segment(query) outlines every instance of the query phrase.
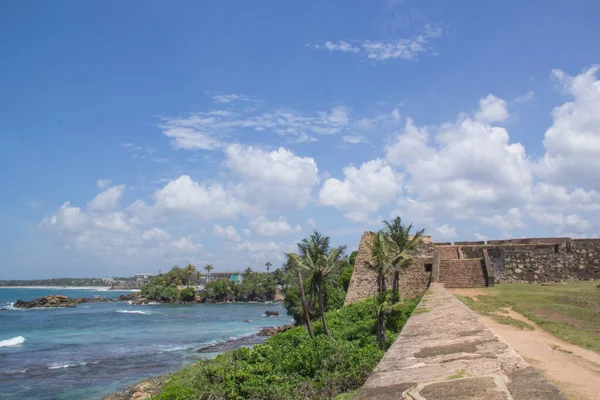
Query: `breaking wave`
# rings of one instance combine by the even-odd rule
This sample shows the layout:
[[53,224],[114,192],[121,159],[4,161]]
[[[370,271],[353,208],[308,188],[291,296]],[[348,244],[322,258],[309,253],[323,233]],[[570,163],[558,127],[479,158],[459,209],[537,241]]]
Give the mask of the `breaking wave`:
[[16,346],[20,345],[25,342],[25,338],[21,336],[20,336],[9,339],[0,341],[0,347],[9,347]]

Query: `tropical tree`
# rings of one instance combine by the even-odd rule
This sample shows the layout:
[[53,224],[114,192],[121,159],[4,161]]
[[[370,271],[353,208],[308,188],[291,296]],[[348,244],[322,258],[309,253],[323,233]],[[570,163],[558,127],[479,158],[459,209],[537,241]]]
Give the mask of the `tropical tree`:
[[416,232],[412,237],[410,233],[413,227],[412,223],[407,226],[403,226],[401,218],[398,216],[389,222],[383,220],[384,226],[383,231],[391,243],[392,250],[394,261],[391,266],[394,273],[393,279],[392,296],[392,304],[398,300],[398,287],[400,271],[408,267],[412,262],[411,252],[422,242],[422,238],[425,231],[424,229]]
[[333,339],[330,334],[326,323],[325,312],[324,295],[323,291],[327,277],[334,271],[343,265],[345,261],[344,254],[345,246],[330,248],[330,238],[322,235],[315,230],[309,237],[302,240],[298,245],[299,254],[292,256],[295,263],[299,268],[306,269],[312,273],[311,284],[311,300],[313,293],[316,294],[319,304],[319,311],[321,318],[324,332],[329,338]]
[[386,337],[385,323],[387,318],[387,314],[389,307],[386,301],[386,293],[379,293],[375,296],[376,316],[376,331],[377,341],[379,346],[381,350],[386,350],[387,336]]
[[245,279],[251,276],[254,272],[251,267],[247,267],[243,272],[242,275],[244,278]]
[[288,253],[287,256],[289,265],[295,267],[297,272],[299,291],[304,317],[305,324],[310,337],[315,340],[315,336],[312,329],[308,305],[306,301],[305,293],[303,283],[302,272],[301,272],[304,261],[300,255],[293,253]]
[[184,267],[182,271],[183,283],[188,287],[193,277],[197,276],[197,272],[198,272],[195,266],[191,264],[188,264],[188,266]]
[[271,265],[272,267],[272,265],[269,261],[265,263],[265,264],[267,271],[268,273]]
[[375,235],[371,252],[371,259],[365,264],[368,268],[377,273],[377,285],[379,293],[384,293],[386,290],[385,276],[389,274],[392,270],[392,264],[394,260],[393,250],[391,245],[391,241],[387,239],[386,235],[381,231]]
[[211,272],[215,268],[210,264],[206,264],[204,267],[204,269],[207,273],[207,283],[210,282]]

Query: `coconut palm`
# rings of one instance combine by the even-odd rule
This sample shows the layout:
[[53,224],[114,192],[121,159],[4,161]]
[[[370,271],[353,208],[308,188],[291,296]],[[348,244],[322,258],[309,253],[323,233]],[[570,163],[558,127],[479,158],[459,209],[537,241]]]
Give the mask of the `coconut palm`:
[[207,283],[211,282],[210,281],[211,273],[211,271],[215,269],[214,268],[211,264],[206,264],[204,267],[204,269],[207,273]]
[[375,236],[371,252],[371,260],[366,263],[366,266],[373,271],[377,273],[377,285],[379,293],[385,293],[386,287],[385,276],[389,274],[392,270],[392,265],[394,261],[394,254],[392,246],[392,243],[382,231],[380,231]]
[[376,315],[376,329],[377,341],[379,346],[381,350],[386,350],[387,338],[385,327],[385,323],[387,318],[388,309],[389,307],[386,301],[386,293],[380,293],[375,297]]
[[383,221],[385,226],[383,231],[387,237],[391,242],[395,260],[392,264],[392,269],[394,273],[393,279],[392,298],[392,304],[398,300],[398,287],[400,271],[408,267],[412,262],[411,252],[422,242],[422,239],[425,229],[418,231],[411,237],[412,223],[406,227],[402,225],[402,219],[398,216],[390,222]]
[[268,273],[271,265],[272,266],[273,265],[269,262],[266,262],[265,264],[267,271]]
[[188,264],[188,266],[184,267],[182,273],[184,282],[187,288],[188,286],[189,288],[189,284],[193,276],[197,275],[197,270],[195,266],[191,264]]
[[323,236],[315,230],[309,237],[302,240],[298,245],[299,252],[300,254],[295,261],[300,267],[312,272],[311,287],[311,301],[312,299],[312,293],[316,294],[319,304],[319,311],[321,318],[324,332],[329,338],[333,339],[330,334],[326,323],[323,288],[327,277],[343,264],[345,247],[343,246],[331,249],[329,243],[329,237]]
[[298,254],[292,253],[288,253],[288,264],[294,267],[297,271],[298,280],[299,284],[299,292],[301,299],[305,323],[308,332],[311,338],[315,339],[314,333],[312,329],[308,306],[306,301],[301,270],[302,258]]

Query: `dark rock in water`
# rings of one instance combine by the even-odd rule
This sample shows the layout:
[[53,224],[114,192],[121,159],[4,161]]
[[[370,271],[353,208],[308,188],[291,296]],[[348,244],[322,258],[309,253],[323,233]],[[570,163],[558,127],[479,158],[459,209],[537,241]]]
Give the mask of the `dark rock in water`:
[[249,323],[251,321],[249,320],[244,320],[243,322]]
[[35,308],[40,307],[44,308],[63,307],[72,307],[76,305],[68,297],[61,295],[52,295],[48,296],[37,298],[31,301],[26,301],[18,300],[12,305],[16,308]]
[[8,309],[6,308],[1,308],[0,311],[8,311]]
[[265,311],[265,315],[268,317],[273,316],[279,316],[279,312],[277,311]]
[[219,343],[218,343],[198,349],[197,352],[202,353],[223,352],[238,349],[242,347],[251,347],[255,345],[264,343],[268,338],[264,336],[255,335],[242,338],[232,339]]
[[279,333],[284,332],[294,327],[291,325],[282,325],[284,326],[276,327],[270,327],[264,328],[256,335],[261,336],[269,336],[267,337],[273,336]]
[[137,299],[141,296],[139,292],[133,292],[126,295],[120,295],[118,298],[119,301],[132,301]]
[[135,305],[140,305],[147,304],[151,301],[146,298],[142,297],[139,297],[132,300],[132,304]]
[[18,300],[14,304],[14,308],[23,308],[27,309],[32,308],[46,308],[69,307],[73,307],[77,304],[82,303],[105,302],[113,302],[117,300],[110,298],[97,296],[90,298],[75,298],[71,299],[63,295],[51,295],[33,299],[35,300],[29,301]]

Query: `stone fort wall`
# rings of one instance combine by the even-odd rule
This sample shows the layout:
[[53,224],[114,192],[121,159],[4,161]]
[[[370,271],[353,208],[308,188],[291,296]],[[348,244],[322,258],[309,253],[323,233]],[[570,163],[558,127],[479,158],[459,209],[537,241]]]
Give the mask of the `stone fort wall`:
[[[491,286],[495,283],[526,283],[573,280],[600,279],[600,239],[540,238],[480,241],[476,242],[435,243],[428,237],[413,255],[413,264],[400,274],[400,293],[402,297],[411,297],[423,295],[432,280],[442,283],[447,287],[463,288]],[[353,274],[346,299],[346,305],[377,294],[376,274],[365,266],[370,260],[372,243],[375,233],[366,231],[361,238]],[[392,284],[392,276],[385,278],[389,289]]]

